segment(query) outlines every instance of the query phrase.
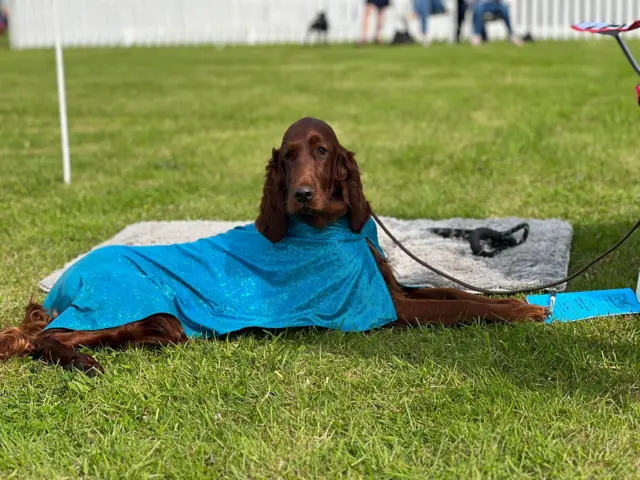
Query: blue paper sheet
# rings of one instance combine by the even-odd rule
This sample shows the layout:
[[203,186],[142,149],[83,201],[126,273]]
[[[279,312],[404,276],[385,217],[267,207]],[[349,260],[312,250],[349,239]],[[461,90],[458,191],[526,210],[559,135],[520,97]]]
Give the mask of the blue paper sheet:
[[[552,313],[545,323],[550,323],[554,321],[567,322],[605,316],[640,314],[640,303],[631,288],[619,289],[579,292],[557,293]],[[529,304],[550,307],[551,294],[542,294],[540,295],[530,295],[526,297]]]

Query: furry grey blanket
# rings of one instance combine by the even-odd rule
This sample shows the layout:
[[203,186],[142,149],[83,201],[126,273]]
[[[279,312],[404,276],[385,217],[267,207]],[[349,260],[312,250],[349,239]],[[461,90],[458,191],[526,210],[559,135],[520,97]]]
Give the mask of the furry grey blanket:
[[[483,288],[501,290],[524,288],[561,279],[567,276],[573,230],[569,223],[556,219],[542,220],[536,219],[502,218],[480,220],[456,218],[436,221],[424,219],[402,220],[390,217],[379,217],[389,230],[415,255],[435,267],[470,284]],[[251,221],[155,221],[132,224],[110,239],[93,248],[109,245],[149,245],[183,243],[218,234]],[[491,258],[473,256],[468,242],[457,239],[447,239],[430,232],[429,228],[458,228],[471,229],[483,226],[502,231],[524,221],[528,222],[530,227],[528,239],[524,244],[506,250]],[[378,226],[379,241],[401,284],[408,286],[461,287],[435,274],[416,263],[397,247]],[[65,269],[85,254],[74,259],[42,280],[38,286],[47,293]],[[561,285],[556,289],[564,290],[567,285]],[[521,232],[515,235],[520,238]]]

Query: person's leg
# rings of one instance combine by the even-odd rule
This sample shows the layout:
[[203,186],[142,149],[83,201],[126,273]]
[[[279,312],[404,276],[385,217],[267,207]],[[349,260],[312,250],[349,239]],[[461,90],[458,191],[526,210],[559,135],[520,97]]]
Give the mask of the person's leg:
[[481,36],[482,42],[487,43],[488,41],[488,37],[486,25],[486,23],[483,19],[482,27],[482,31]]
[[420,34],[424,34],[426,26],[425,17],[425,0],[415,0],[414,4],[414,8],[417,15],[420,23]]
[[431,12],[431,0],[415,0],[415,10],[419,17],[420,21],[420,25],[421,41],[423,45],[427,45],[428,18]]
[[375,42],[377,43],[381,43],[381,39],[380,36],[383,25],[384,19],[385,8],[382,8],[382,7],[377,9],[378,13],[377,18],[377,22],[375,36]]
[[508,6],[500,2],[496,7],[496,13],[504,20],[508,33],[509,38],[511,42],[517,45],[522,45],[522,41],[514,34],[511,23],[510,14]]
[[486,9],[486,5],[475,5],[473,9],[473,24],[472,45],[479,45],[482,41],[486,34],[484,23],[484,16],[487,11]]
[[497,3],[494,7],[493,13],[498,17],[502,18],[504,20],[509,36],[513,36],[513,32],[510,19],[509,12],[507,5],[501,3]]
[[459,43],[460,39],[461,29],[465,18],[467,7],[465,0],[457,0],[457,26],[455,39],[455,43]]
[[361,44],[365,44],[367,41],[367,35],[369,19],[375,6],[369,3],[366,3],[364,13],[363,24],[362,29]]

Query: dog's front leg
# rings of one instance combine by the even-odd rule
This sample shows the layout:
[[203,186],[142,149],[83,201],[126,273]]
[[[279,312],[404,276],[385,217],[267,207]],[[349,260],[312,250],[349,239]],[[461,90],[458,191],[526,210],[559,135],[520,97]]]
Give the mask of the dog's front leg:
[[431,324],[446,324],[467,323],[478,320],[512,322],[533,321],[543,322],[548,316],[548,312],[546,308],[522,302],[518,304],[500,303],[483,303],[465,300],[421,300],[391,295],[393,300],[399,324],[408,325]]
[[49,363],[58,364],[67,370],[76,369],[82,371],[91,376],[95,375],[104,371],[103,367],[91,356],[78,352],[61,342],[58,336],[63,335],[69,336],[75,333],[64,330],[52,330],[39,334],[34,341],[34,350],[31,355],[37,358],[41,358]]

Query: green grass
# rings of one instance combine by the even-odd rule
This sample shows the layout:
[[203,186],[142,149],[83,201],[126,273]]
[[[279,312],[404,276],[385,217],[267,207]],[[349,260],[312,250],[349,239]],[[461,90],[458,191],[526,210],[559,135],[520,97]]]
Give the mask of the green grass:
[[[475,51],[468,47],[398,48],[235,48],[67,50],[66,62],[74,185],[62,186],[54,60],[52,51],[16,52],[0,48],[0,324],[16,324],[39,278],[135,221],[169,219],[252,219],[256,215],[265,163],[288,124],[302,116],[313,115],[331,122],[345,146],[357,152],[366,193],[378,213],[407,218],[516,216],[565,219],[573,224],[572,271],[616,242],[638,217],[640,201],[639,114],[633,91],[636,79],[612,40],[592,43],[538,43],[519,50],[499,43]],[[0,478],[346,478],[627,478],[640,476],[640,317],[596,320],[567,325],[482,325],[352,334],[306,331],[205,342],[157,351],[97,352],[108,373],[96,380],[27,359],[0,365]],[[634,286],[640,264],[638,236],[570,286],[574,290]]]

